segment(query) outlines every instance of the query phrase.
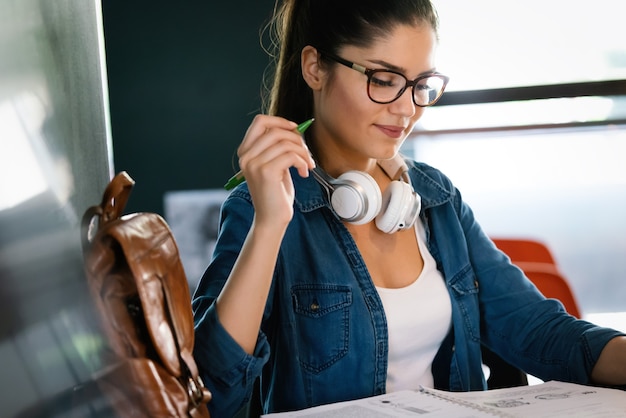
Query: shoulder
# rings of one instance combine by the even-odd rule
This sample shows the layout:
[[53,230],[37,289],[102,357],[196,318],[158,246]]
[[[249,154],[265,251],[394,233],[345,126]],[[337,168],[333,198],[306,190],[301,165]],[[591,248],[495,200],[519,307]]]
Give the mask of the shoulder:
[[447,189],[453,189],[454,186],[451,180],[440,170],[426,163],[413,160],[409,159],[405,159],[409,170],[413,170],[421,174],[426,176],[434,181],[441,186]]
[[405,158],[405,162],[408,168],[408,173],[414,189],[422,197],[422,201],[429,206],[439,205],[449,201],[461,198],[458,190],[448,176],[438,169],[425,163]]
[[223,220],[227,217],[233,217],[251,218],[254,213],[253,202],[246,182],[244,182],[236,187],[227,195],[222,204],[221,211],[221,219]]

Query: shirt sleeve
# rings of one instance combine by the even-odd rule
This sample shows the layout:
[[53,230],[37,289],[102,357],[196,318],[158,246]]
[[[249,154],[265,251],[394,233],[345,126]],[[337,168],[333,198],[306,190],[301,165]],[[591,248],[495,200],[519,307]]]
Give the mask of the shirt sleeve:
[[249,401],[255,380],[261,373],[263,367],[269,357],[269,345],[264,334],[260,332],[254,353],[250,356],[236,343],[220,323],[214,305],[211,305],[202,318],[197,321],[196,330],[197,337],[194,349],[194,355],[204,382],[212,394],[212,400],[208,405],[211,416],[233,416]]
[[212,399],[208,405],[212,416],[233,416],[250,398],[255,380],[260,376],[263,367],[268,360],[270,348],[266,336],[260,331],[253,355],[248,355],[221,325],[215,306],[215,301],[229,276],[250,228],[254,213],[252,203],[244,184],[235,189],[222,205],[218,237],[211,262],[195,290],[192,304],[193,306],[195,329],[194,356],[203,381],[212,394]]
[[475,220],[471,210],[466,204],[461,203],[460,210],[462,223],[467,239],[470,259],[478,280],[479,291],[481,340],[492,350],[510,363],[543,380],[558,380],[586,384],[590,383],[591,372],[605,345],[613,338],[623,334],[615,330],[597,326],[569,315],[559,301],[545,298],[519,268],[511,263],[508,257],[497,248],[483,231]]

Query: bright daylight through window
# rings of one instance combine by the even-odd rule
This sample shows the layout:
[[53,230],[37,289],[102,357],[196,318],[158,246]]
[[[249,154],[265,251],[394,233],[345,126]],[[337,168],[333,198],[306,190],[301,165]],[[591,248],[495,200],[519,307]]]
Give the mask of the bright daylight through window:
[[[531,237],[546,242],[554,252],[558,265],[570,282],[585,316],[626,311],[626,167],[623,161],[626,155],[626,26],[622,21],[626,11],[626,3],[620,0],[598,0],[592,3],[576,0],[508,0],[435,0],[441,22],[437,69],[451,78],[440,105],[428,109],[405,146],[404,152],[438,168],[448,175],[460,190],[488,234],[493,237]],[[603,318],[607,324],[626,331],[626,314]]]

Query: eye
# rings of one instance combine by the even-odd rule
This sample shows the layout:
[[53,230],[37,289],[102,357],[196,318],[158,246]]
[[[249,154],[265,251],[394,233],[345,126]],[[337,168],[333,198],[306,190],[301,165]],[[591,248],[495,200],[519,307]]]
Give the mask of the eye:
[[427,78],[424,79],[419,81],[415,86],[415,90],[420,90],[425,91],[434,89],[434,87],[430,84],[431,79]]
[[370,80],[370,84],[376,87],[396,87],[402,84],[404,80],[403,77],[397,74],[385,71],[378,71],[372,75]]
[[420,80],[419,80],[415,86],[415,90],[428,91],[437,91],[441,90],[444,86],[444,81],[442,78],[435,76],[428,76]]

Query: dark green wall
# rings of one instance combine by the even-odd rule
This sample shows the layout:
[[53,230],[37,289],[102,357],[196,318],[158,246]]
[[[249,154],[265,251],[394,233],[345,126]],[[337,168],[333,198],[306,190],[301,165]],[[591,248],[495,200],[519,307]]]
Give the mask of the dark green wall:
[[245,2],[190,1],[182,2],[166,2],[161,0],[148,2],[104,1],[103,8],[115,172],[125,170],[137,181],[126,211],[148,211],[163,213],[163,193],[170,190],[220,188],[233,173],[236,166],[236,149],[254,115],[260,111],[260,96],[262,77],[269,61],[260,44],[260,32],[270,16],[275,0],[249,0]]

